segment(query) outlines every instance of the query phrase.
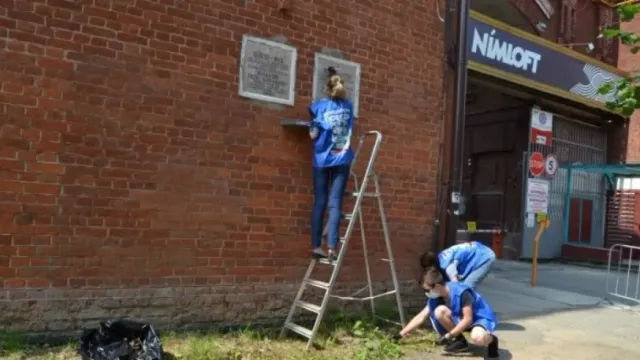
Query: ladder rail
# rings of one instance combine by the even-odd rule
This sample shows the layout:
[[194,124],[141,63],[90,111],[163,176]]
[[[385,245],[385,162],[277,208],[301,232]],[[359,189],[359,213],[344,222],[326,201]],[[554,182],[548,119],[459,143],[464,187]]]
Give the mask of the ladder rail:
[[[399,282],[397,276],[395,264],[395,260],[392,249],[388,227],[386,219],[386,214],[384,210],[383,202],[381,197],[377,196],[378,204],[385,242],[389,258],[388,259],[394,287],[396,291],[395,295],[399,313],[400,321],[403,326],[405,325],[405,315],[403,309],[399,287]],[[373,181],[375,185],[376,193],[379,193],[379,179],[375,175]]]
[[309,265],[305,274],[304,279],[301,285],[298,290],[297,294],[294,300],[294,306],[292,306],[289,312],[285,321],[285,325],[282,329],[280,335],[281,337],[284,336],[287,330],[286,324],[291,323],[292,320],[295,313],[296,308],[295,304],[301,299],[307,285],[304,280],[308,279],[310,277],[315,266],[316,260],[313,258]]
[[[311,332],[311,336],[307,345],[307,349],[310,349],[316,336],[327,306],[330,296],[325,296],[330,294],[334,287],[342,264],[344,260],[346,253],[345,249],[347,248],[350,237],[355,227],[356,217],[360,211],[361,204],[364,197],[362,190],[356,198],[353,212],[348,224],[344,238],[344,242],[341,247],[333,270],[329,282],[329,286],[320,306],[320,310],[317,317]],[[377,155],[382,139],[382,134],[377,131],[370,131],[361,136],[360,143],[358,147],[360,149],[366,136],[372,135],[376,136],[375,142],[368,162],[366,171],[360,187],[365,189]]]
[[[337,259],[333,261],[325,259],[312,259],[305,274],[301,285],[291,307],[280,335],[282,337],[289,330],[299,334],[308,339],[306,347],[308,351],[312,347],[320,327],[330,299],[334,298],[350,300],[370,301],[372,314],[376,318],[396,324],[396,322],[381,318],[376,313],[374,299],[394,294],[397,302],[401,325],[405,324],[404,313],[402,305],[398,279],[395,268],[386,216],[381,199],[379,178],[374,169],[374,165],[382,142],[382,134],[378,131],[369,131],[360,136],[359,143],[355,151],[353,165],[356,161],[367,137],[375,136],[375,141],[371,152],[369,156],[364,176],[360,182],[352,167],[349,174],[353,176],[355,188],[355,203],[350,214],[345,214],[344,218],[348,220],[348,224],[343,237],[342,237]],[[375,197],[379,208],[385,242],[388,254],[394,289],[378,295],[374,295],[364,224],[364,217],[362,211],[362,202],[365,197]],[[357,223],[359,223],[367,278],[367,286],[359,290],[356,294],[369,288],[369,296],[362,298],[343,297],[332,295],[338,277],[347,252],[348,244]],[[292,323],[296,308],[304,309],[316,313],[316,319],[311,329]],[[320,288],[325,291],[320,305],[311,304],[301,300],[305,290],[309,286]],[[318,263],[333,266],[329,282],[311,279],[312,272]],[[366,193],[370,178],[373,178],[375,193]],[[322,235],[326,235],[327,227],[325,227]]]
[[[360,225],[361,233],[361,238],[363,249],[363,254],[366,274],[369,291],[369,295],[371,310],[373,315],[375,315],[375,298],[373,292],[373,284],[372,284],[370,267],[368,258],[368,254],[365,231],[363,215],[362,211],[359,211],[358,216]],[[366,189],[362,188],[359,188],[357,176],[354,171],[353,176],[355,184],[355,192],[364,196]]]

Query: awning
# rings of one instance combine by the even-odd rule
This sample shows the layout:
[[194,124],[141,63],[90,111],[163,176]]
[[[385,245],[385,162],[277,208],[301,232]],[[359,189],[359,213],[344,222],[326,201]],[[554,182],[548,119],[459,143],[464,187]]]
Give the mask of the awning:
[[617,177],[632,177],[636,176],[640,177],[640,163],[622,164],[583,164],[577,163],[575,164],[565,164],[560,167],[568,170],[568,182],[570,182],[570,177],[573,170],[577,170],[590,173],[594,173],[606,175],[611,185],[615,187],[615,181]]

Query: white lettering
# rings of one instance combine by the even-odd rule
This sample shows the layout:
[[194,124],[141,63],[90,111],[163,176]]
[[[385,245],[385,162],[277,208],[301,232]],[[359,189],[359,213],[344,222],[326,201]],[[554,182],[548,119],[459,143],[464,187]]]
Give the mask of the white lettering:
[[525,49],[520,46],[514,45],[496,37],[496,30],[494,29],[489,33],[480,34],[476,28],[474,28],[471,51],[473,53],[478,53],[482,56],[531,73],[536,74],[538,69],[539,62],[541,61],[541,54]]

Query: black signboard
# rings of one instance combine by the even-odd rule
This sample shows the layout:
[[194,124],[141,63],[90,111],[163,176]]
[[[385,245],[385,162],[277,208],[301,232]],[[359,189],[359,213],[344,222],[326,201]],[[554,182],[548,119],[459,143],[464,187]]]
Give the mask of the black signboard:
[[589,62],[584,61],[561,52],[495,27],[478,19],[470,18],[467,35],[468,51],[468,59],[473,61],[514,75],[518,75],[537,82],[592,100],[600,102],[613,101],[612,94],[602,95],[597,92],[602,84],[619,79],[619,76]]

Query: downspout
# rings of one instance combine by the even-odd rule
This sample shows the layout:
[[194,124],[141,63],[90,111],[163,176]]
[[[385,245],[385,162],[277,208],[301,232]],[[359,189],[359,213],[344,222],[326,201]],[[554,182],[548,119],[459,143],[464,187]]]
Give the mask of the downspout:
[[442,70],[442,79],[440,99],[439,119],[441,124],[439,138],[438,155],[436,202],[431,241],[431,251],[437,252],[439,248],[439,243],[441,228],[441,221],[442,215],[446,210],[446,202],[448,191],[448,182],[445,184],[444,173],[444,154],[446,130],[447,126],[446,111],[448,107],[447,96],[449,89],[448,74],[449,68],[454,69],[454,63],[454,15],[456,7],[456,0],[445,0],[443,23],[444,28]]
[[466,114],[467,72],[468,55],[467,36],[468,18],[470,10],[470,0],[461,0],[459,3],[458,14],[458,29],[457,66],[455,76],[455,102],[454,115],[455,123],[452,133],[451,151],[450,152],[451,156],[450,160],[451,168],[449,181],[450,185],[447,214],[447,236],[445,240],[445,247],[455,244],[457,235],[457,230],[459,222],[459,216],[464,210],[464,200],[462,197],[462,180],[464,161],[464,138]]

